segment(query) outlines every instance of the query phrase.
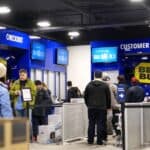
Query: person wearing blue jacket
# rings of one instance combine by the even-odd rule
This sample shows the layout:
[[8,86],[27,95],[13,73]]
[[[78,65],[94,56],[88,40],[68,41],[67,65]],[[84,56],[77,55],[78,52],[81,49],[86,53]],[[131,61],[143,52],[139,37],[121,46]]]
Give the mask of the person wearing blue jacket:
[[6,73],[7,70],[4,64],[0,63],[0,118],[12,118],[13,116],[11,105],[10,100],[9,93],[7,87],[8,86],[4,84]]

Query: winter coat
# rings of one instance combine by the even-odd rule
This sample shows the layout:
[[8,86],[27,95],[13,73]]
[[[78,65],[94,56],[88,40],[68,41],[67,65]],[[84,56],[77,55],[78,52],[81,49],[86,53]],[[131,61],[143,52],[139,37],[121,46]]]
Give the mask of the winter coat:
[[134,103],[135,102],[140,102],[144,101],[145,93],[142,87],[141,87],[137,85],[135,86],[133,86],[128,89],[126,95],[126,102]]
[[0,83],[0,119],[1,117],[6,118],[12,118],[13,117],[12,110],[11,106],[10,101],[9,93],[6,86],[1,82]]
[[41,89],[36,91],[38,92],[37,93],[35,99],[35,107],[32,111],[32,115],[35,116],[46,116],[48,114],[48,110],[50,107],[52,103],[52,100],[50,95],[48,91],[49,90]]
[[[25,88],[30,88],[31,91],[32,101],[29,102],[29,105],[32,109],[34,107],[35,101],[36,90],[36,86],[35,86],[34,82],[29,79],[28,79],[25,85]],[[15,95],[15,91],[20,90],[20,80],[16,80],[13,84],[10,89],[10,93],[12,100],[13,104],[14,102],[14,107],[17,101],[19,96],[17,95]],[[23,107],[26,108],[26,104],[27,106],[26,102],[23,102]]]
[[111,108],[111,103],[110,92],[109,88],[107,84],[103,82],[98,80],[93,80],[95,81],[92,81],[86,86],[84,94],[85,104],[86,104],[88,108],[94,108],[103,109],[107,109]]

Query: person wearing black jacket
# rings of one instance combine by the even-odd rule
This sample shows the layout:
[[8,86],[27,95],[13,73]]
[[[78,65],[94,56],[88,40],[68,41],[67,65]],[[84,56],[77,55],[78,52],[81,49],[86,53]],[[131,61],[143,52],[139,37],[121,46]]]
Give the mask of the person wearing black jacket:
[[68,81],[67,84],[68,89],[67,92],[67,101],[65,102],[71,102],[71,98],[78,98],[82,97],[81,93],[78,87],[75,86],[74,88],[72,85],[72,81]]
[[139,85],[137,84],[139,83],[137,79],[134,77],[132,77],[131,80],[131,85],[133,85],[129,88],[128,89],[126,95],[126,102],[129,103],[133,103],[140,102],[144,101],[145,93],[143,88]]
[[111,108],[111,104],[110,91],[108,85],[102,81],[101,80],[102,76],[102,72],[96,71],[95,74],[95,79],[88,84],[85,89],[84,95],[85,103],[88,109],[88,117],[89,121],[88,132],[88,144],[92,144],[94,143],[95,129],[95,125],[97,125],[97,144],[100,145],[104,144],[104,143],[107,139],[107,110]]
[[51,97],[48,92],[48,90],[44,89],[42,85],[42,82],[40,80],[36,80],[35,82],[36,88],[37,86],[37,91],[35,99],[35,107],[32,111],[32,120],[33,136],[33,141],[36,141],[37,140],[38,130],[38,126],[41,125],[47,124],[48,110],[49,106],[50,107],[52,103]]

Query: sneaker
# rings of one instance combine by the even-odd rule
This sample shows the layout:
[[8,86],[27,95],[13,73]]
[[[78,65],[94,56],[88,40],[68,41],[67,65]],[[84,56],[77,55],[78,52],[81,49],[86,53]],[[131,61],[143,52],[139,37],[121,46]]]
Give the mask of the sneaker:
[[103,142],[101,141],[97,141],[97,145],[103,145]]
[[86,141],[89,143],[87,144],[93,144],[95,142],[91,140]]

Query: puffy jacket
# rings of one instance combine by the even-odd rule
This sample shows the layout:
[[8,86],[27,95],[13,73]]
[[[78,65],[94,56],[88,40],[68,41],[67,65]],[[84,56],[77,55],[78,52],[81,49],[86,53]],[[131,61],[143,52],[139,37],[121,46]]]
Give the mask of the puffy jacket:
[[95,81],[92,81],[86,86],[84,95],[85,103],[86,104],[88,108],[92,108],[107,109],[111,108],[111,103],[110,92],[109,88],[107,84],[103,82],[98,80],[93,80]]
[[51,96],[48,91],[49,90],[41,89],[39,91],[38,89],[35,99],[35,107],[32,111],[32,115],[35,116],[46,116],[48,112],[48,108],[51,106],[52,102]]
[[[30,88],[31,91],[32,101],[29,102],[30,107],[33,107],[35,103],[36,88],[35,84],[34,83],[34,82],[29,79],[28,79],[25,85],[25,88]],[[10,93],[12,100],[14,104],[14,107],[18,99],[18,97],[19,96],[15,95],[15,91],[18,90],[20,90],[20,80],[16,80],[13,84],[11,88],[10,89]],[[23,107],[26,108],[26,102],[23,102]]]
[[132,103],[136,102],[140,102],[144,101],[145,92],[144,92],[143,88],[137,85],[135,86],[133,86],[128,89],[126,95],[126,102],[129,102],[131,103],[134,102]]
[[10,99],[8,91],[6,87],[3,83],[0,82],[0,117],[7,118],[12,118],[13,117],[12,110],[10,102]]

